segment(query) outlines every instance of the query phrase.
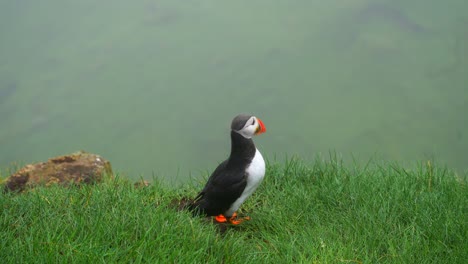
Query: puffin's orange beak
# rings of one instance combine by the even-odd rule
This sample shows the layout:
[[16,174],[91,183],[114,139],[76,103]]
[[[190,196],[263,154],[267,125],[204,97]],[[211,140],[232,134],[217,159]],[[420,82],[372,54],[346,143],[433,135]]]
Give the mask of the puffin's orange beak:
[[259,124],[259,125],[256,130],[255,134],[258,135],[263,133],[266,132],[266,128],[262,120],[258,118],[257,119],[257,120]]

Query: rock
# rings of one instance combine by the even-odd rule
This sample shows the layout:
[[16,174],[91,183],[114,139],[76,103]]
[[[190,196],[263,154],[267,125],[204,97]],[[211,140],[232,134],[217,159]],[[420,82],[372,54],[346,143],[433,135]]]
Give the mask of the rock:
[[30,164],[22,168],[5,180],[5,191],[20,191],[40,185],[43,186],[49,186],[55,184],[66,186],[72,183],[77,185],[101,182],[105,177],[113,177],[112,170],[110,162],[97,155],[81,151],[71,154],[52,158],[45,162]]

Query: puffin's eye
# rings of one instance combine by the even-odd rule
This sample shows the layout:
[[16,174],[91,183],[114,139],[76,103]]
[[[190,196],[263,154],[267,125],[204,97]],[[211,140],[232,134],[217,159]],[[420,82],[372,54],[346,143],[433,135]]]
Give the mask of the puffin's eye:
[[255,123],[255,118],[254,120],[253,118],[251,126],[252,125],[256,124]]

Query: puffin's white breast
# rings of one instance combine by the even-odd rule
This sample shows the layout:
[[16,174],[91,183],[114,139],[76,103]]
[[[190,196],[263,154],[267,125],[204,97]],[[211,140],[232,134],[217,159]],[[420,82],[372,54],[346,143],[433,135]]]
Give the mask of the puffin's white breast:
[[245,188],[242,194],[231,206],[225,213],[226,216],[230,216],[236,211],[237,211],[240,206],[258,187],[262,181],[264,177],[265,173],[265,162],[261,153],[256,149],[255,155],[252,161],[248,167],[246,171],[247,175],[247,183]]

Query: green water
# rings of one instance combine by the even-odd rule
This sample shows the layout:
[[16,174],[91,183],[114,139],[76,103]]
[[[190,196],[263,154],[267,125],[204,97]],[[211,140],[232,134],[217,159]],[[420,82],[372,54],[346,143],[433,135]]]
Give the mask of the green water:
[[82,149],[99,154],[110,160],[116,171],[150,179],[153,173],[172,180],[205,173],[224,159],[229,151],[229,123],[237,113],[254,113],[266,123],[267,133],[257,138],[256,143],[267,158],[272,159],[296,154],[308,159],[334,151],[349,161],[353,158],[363,162],[373,157],[413,164],[417,161],[431,159],[461,171],[468,169],[468,1],[447,0],[391,1],[366,0],[298,1],[139,0],[131,1],[0,0],[0,168],[6,168],[14,162],[25,163],[43,161],[50,157]]

